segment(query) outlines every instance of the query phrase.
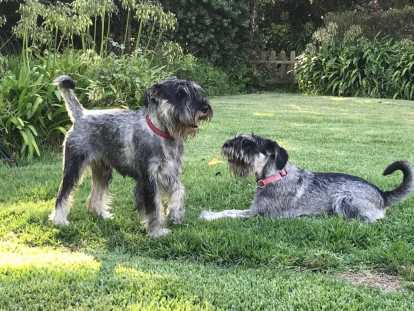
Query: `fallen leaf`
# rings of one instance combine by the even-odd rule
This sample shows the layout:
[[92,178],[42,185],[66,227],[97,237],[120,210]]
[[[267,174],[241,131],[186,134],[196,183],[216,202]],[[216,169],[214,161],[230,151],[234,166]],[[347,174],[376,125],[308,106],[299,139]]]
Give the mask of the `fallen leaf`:
[[216,158],[213,159],[208,162],[209,167],[210,166],[212,166],[217,165],[221,163],[223,163],[225,162]]
[[273,113],[263,112],[255,112],[254,114],[255,116],[268,117],[273,117],[274,115]]

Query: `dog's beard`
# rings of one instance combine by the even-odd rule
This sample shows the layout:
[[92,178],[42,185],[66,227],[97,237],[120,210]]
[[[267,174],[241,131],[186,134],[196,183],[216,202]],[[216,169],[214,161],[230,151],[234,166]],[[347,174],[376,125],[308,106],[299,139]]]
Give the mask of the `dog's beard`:
[[227,158],[230,171],[234,176],[243,177],[251,176],[255,173],[254,170],[255,157],[247,153],[242,149],[237,148],[237,146],[226,144],[222,151],[223,155]]
[[170,134],[174,136],[178,136],[183,138],[192,137],[198,133],[199,127],[203,122],[208,122],[212,117],[212,112],[210,111],[207,113],[197,112],[193,113],[189,107],[181,111],[177,111],[168,101],[164,101],[160,103],[158,110],[158,114],[162,120],[163,125],[166,127]]
[[253,166],[246,163],[242,161],[233,159],[231,161],[230,158],[228,162],[230,171],[234,176],[243,177],[251,176],[254,173]]

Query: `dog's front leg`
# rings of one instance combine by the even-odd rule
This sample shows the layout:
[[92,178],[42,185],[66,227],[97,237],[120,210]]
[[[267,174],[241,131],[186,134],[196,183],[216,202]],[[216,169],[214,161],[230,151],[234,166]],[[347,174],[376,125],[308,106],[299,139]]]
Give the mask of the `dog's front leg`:
[[169,213],[169,217],[172,223],[175,224],[181,224],[183,220],[185,214],[184,201],[185,193],[185,189],[181,182],[178,182],[172,194],[171,195],[170,201],[168,207]]
[[157,238],[169,234],[170,230],[164,227],[165,223],[164,219],[163,208],[161,200],[161,195],[159,189],[155,180],[151,179],[146,179],[141,187],[137,185],[136,190],[136,202],[138,210],[143,209],[145,220],[146,227],[148,234],[151,238]]

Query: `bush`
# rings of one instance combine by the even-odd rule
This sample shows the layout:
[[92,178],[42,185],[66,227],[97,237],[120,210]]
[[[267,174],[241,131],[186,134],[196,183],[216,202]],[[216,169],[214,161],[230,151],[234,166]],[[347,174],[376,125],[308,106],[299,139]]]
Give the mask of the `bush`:
[[337,33],[338,29],[336,24],[331,24],[314,34],[315,43],[308,46],[307,50],[300,56],[296,65],[295,72],[300,90],[306,93],[327,95],[348,96],[389,97],[405,99],[414,99],[414,42],[409,40],[397,41],[399,40],[377,38],[370,40],[362,36],[362,29],[357,26],[352,27],[348,32],[344,34],[343,39],[338,40]]
[[242,92],[245,88],[244,84],[240,81],[232,80],[227,73],[226,73],[221,69],[208,64],[206,62],[199,60],[194,60],[194,62],[191,62],[177,69],[176,73],[177,77],[190,80],[197,81],[207,92],[209,96],[223,95],[236,94]]
[[71,52],[63,55],[57,55],[36,59],[30,66],[22,65],[19,58],[15,57],[1,58],[4,64],[0,86],[0,142],[9,154],[15,157],[24,156],[30,158],[34,155],[40,155],[40,145],[45,142],[57,142],[65,131],[65,127],[68,123],[67,113],[62,103],[58,101],[56,89],[51,82],[56,75],[64,72],[74,74],[78,77],[83,75],[89,66],[93,66],[93,59],[87,59],[76,53]]
[[173,12],[177,18],[177,28],[175,33],[171,35],[181,46],[191,53],[208,61],[216,65],[228,68],[231,67],[246,55],[249,38],[249,1],[219,0],[202,1],[196,0],[188,0],[174,1],[160,0],[166,10]]
[[373,39],[379,35],[383,37],[389,37],[400,40],[403,39],[414,39],[414,6],[406,6],[400,9],[378,10],[367,10],[338,12],[326,14],[325,20],[325,26],[334,23],[338,26],[337,37],[342,39],[351,27],[358,25],[360,28],[363,35],[369,39]]

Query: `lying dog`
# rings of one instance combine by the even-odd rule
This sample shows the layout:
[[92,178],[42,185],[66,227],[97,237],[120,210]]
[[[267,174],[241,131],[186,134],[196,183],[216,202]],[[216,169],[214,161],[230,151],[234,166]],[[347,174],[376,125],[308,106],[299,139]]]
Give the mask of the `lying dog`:
[[203,211],[199,218],[206,220],[213,220],[223,218],[247,218],[257,215],[279,218],[289,218],[307,215],[334,214],[340,215],[346,218],[356,218],[371,223],[385,217],[386,208],[404,199],[413,189],[413,167],[406,161],[397,161],[388,166],[384,171],[384,175],[388,175],[399,169],[403,172],[403,183],[393,191],[383,191],[374,185],[358,177],[339,173],[319,173],[307,171],[299,168],[288,162],[288,153],[274,141],[254,135],[240,135],[225,142],[222,148],[223,153],[228,159],[230,170],[237,176],[247,176],[255,174],[258,186],[257,191],[250,209],[246,210],[229,210],[218,212]]
[[169,229],[165,228],[162,196],[166,196],[169,201],[168,210],[171,221],[177,224],[182,222],[184,215],[184,188],[181,182],[181,168],[183,153],[183,142],[186,137],[196,134],[200,121],[211,119],[213,111],[200,86],[194,82],[173,78],[162,81],[154,85],[145,92],[144,107],[137,111],[124,109],[87,110],[79,102],[74,91],[75,83],[69,76],[60,76],[54,81],[61,93],[73,125],[66,135],[64,145],[63,175],[54,210],[50,217],[55,225],[67,225],[70,208],[70,196],[86,167],[90,166],[92,174],[92,187],[88,207],[94,213],[103,218],[111,218],[108,187],[112,176],[112,170],[116,169],[120,174],[134,178],[137,183],[134,194],[137,208],[141,211],[146,220],[148,234],[152,237],[159,237],[169,233]]

